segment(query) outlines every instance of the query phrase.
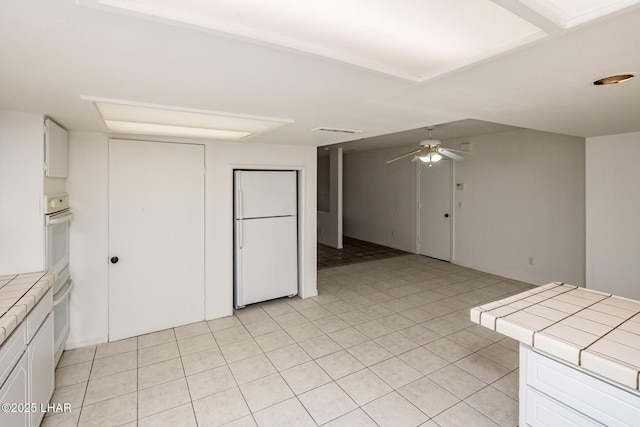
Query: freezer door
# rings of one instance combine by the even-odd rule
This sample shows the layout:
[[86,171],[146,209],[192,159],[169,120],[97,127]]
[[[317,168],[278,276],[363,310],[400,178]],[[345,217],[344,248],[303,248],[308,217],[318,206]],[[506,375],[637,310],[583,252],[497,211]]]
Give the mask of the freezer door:
[[256,218],[297,215],[297,177],[295,171],[235,171],[235,184],[236,192],[235,219]]
[[239,307],[258,302],[285,296],[296,295],[298,291],[297,221],[295,216],[285,217],[242,220],[236,220],[236,269],[235,306]]

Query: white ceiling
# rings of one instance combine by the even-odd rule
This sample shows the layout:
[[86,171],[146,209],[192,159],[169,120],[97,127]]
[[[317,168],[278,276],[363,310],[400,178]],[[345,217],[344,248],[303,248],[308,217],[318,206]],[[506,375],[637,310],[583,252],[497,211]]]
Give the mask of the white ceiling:
[[232,34],[334,59],[414,81],[420,81],[524,44],[545,35],[539,28],[489,0],[451,0],[443,1],[403,0],[373,2],[369,0],[334,0],[312,1],[288,0],[244,0],[222,1],[183,0],[79,0],[80,4],[149,19],[154,18],[173,25],[182,24],[194,29]]
[[[342,147],[345,152],[355,151],[359,151],[398,146],[407,146],[414,145],[417,147],[422,140],[428,139],[429,135],[428,129],[424,127],[367,138],[344,142],[319,148],[320,152],[324,151],[323,148],[327,148]],[[498,133],[522,129],[518,127],[470,119],[462,120],[431,126],[431,138],[445,141]]]
[[[364,31],[361,26],[344,29],[356,39],[348,40],[333,33],[335,26],[324,26],[310,16],[313,39],[303,32],[286,33],[289,44],[265,37],[282,26],[261,27],[258,17],[289,19],[289,9],[276,9],[275,2],[226,2],[182,1],[175,4],[236,6],[215,18],[242,16],[242,31],[226,32],[209,24],[216,9],[208,9],[200,17],[210,26],[198,25],[171,11],[162,17],[110,11],[76,4],[73,0],[4,0],[0,1],[0,53],[0,108],[47,114],[71,130],[106,131],[92,104],[80,97],[99,97],[193,109],[290,119],[293,123],[251,138],[252,142],[317,146],[387,134],[442,123],[473,119],[572,135],[591,136],[640,131],[640,78],[609,87],[594,87],[592,80],[613,73],[640,71],[640,10],[635,1],[518,0],[470,1],[481,9],[458,6],[451,17],[451,0],[405,2],[415,7],[419,3],[432,5],[427,15],[415,10],[416,22],[431,23],[416,29],[428,31],[425,40],[458,40],[444,48],[445,61],[433,54],[433,43],[405,43],[395,29],[387,44],[374,42],[375,31]],[[358,136],[310,131],[320,126],[364,130]],[[342,47],[370,55],[365,61],[352,61],[340,56]],[[530,41],[531,34],[545,37],[507,52],[499,46],[511,48],[523,40]],[[81,0],[82,4],[109,7],[123,2]],[[506,23],[504,29],[491,10],[499,10]],[[314,13],[315,2],[295,2],[309,6],[302,11]],[[379,12],[398,2],[381,1]],[[488,22],[497,27],[486,33],[481,24]],[[353,0],[339,5],[361,5],[367,2]],[[162,0],[147,0],[146,5],[162,5]],[[440,27],[433,22],[454,23]],[[266,3],[274,9],[258,9]]]

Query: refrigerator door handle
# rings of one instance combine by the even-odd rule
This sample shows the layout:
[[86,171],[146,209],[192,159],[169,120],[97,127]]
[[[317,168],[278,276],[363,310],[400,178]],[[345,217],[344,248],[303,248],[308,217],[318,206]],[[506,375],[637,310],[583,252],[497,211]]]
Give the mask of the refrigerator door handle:
[[243,225],[242,221],[238,221],[238,245],[239,249],[243,249]]
[[242,190],[239,190],[238,193],[238,199],[237,204],[238,210],[237,214],[239,219],[243,219],[244,218],[243,213],[243,194]]

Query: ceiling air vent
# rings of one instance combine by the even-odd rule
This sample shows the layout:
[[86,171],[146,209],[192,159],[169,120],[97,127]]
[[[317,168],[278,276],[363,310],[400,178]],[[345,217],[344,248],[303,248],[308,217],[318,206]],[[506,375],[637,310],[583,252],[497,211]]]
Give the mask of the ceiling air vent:
[[352,134],[361,133],[364,131],[360,130],[345,129],[337,128],[323,127],[319,127],[311,130],[312,131],[330,132],[335,133],[341,133]]

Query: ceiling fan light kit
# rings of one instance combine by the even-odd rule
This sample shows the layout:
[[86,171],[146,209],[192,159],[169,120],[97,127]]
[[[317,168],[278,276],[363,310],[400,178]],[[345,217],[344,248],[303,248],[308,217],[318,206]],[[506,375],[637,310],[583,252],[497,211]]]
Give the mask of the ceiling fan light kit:
[[[423,147],[417,155],[417,158],[423,162],[428,163],[433,163],[442,160],[443,156],[438,152],[439,144],[431,144],[427,145],[423,145]],[[422,141],[421,144],[425,142],[432,142],[432,140],[427,141]]]
[[442,157],[439,153],[435,152],[430,152],[426,155],[421,157],[419,155],[419,159],[423,162],[427,163],[431,163],[441,161]]
[[418,159],[432,166],[432,164],[441,160],[445,157],[452,160],[459,161],[464,160],[464,158],[453,152],[459,152],[464,153],[463,151],[450,149],[441,148],[442,141],[437,139],[432,139],[431,134],[433,128],[426,128],[429,132],[429,138],[420,142],[420,148],[390,160],[386,162],[388,164],[409,156],[415,156],[413,160]]

